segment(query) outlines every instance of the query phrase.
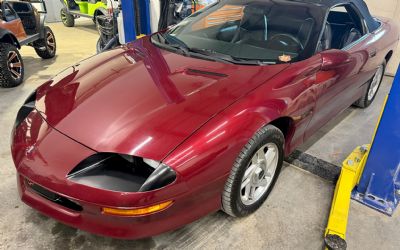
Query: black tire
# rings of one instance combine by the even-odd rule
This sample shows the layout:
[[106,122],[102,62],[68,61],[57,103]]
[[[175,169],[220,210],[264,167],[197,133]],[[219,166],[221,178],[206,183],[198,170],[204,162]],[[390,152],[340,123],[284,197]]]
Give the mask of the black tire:
[[[378,68],[373,77],[369,80],[368,85],[368,87],[362,97],[354,103],[354,105],[360,108],[367,108],[374,100],[379,90],[379,88],[383,79],[386,67],[386,61],[384,61]],[[381,69],[382,71],[380,77],[378,80],[377,86],[375,85],[377,87],[373,94],[372,99],[371,96],[369,95],[371,87],[375,86],[374,85],[374,80]]]
[[97,17],[101,16],[104,14],[100,14],[96,15],[93,19],[93,21],[95,25],[96,29],[100,36],[101,36],[101,32],[99,24],[97,20]]
[[97,42],[96,47],[96,49],[97,53],[101,53],[102,52],[105,45],[106,44],[103,44],[101,37],[100,37]]
[[19,85],[23,82],[24,76],[24,66],[22,58],[18,50],[14,45],[7,43],[0,43],[0,87],[5,88],[10,88],[15,87]]
[[94,13],[93,19],[92,20],[96,26],[96,31],[97,29],[100,35],[101,33],[99,29],[99,26],[97,25],[99,25],[97,21],[97,17],[102,16],[106,16],[108,14],[107,10],[103,8],[98,8],[100,9],[97,9]]
[[[249,215],[258,209],[268,197],[276,182],[283,164],[284,154],[284,135],[276,126],[268,125],[258,131],[249,141],[242,150],[236,160],[231,171],[227,181],[226,182],[222,196],[222,210],[229,215],[236,217],[241,217]],[[270,183],[260,197],[255,200],[253,204],[248,205],[244,204],[241,198],[242,192],[242,181],[247,169],[250,168],[252,158],[263,146],[269,144],[273,144],[277,146],[277,163],[276,168],[271,178]]]
[[67,8],[66,9],[65,7],[61,9],[60,14],[62,23],[67,27],[73,27],[75,23],[75,19],[74,16],[68,13]]
[[54,34],[51,29],[47,26],[45,26],[44,29],[44,38],[42,38],[38,40],[33,43],[34,48],[38,56],[44,59],[49,59],[54,57],[56,53],[56,48],[57,48],[56,44],[56,40]]

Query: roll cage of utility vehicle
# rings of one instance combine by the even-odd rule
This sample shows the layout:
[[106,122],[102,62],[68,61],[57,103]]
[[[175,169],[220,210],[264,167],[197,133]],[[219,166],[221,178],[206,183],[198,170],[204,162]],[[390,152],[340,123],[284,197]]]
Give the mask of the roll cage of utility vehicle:
[[55,37],[51,29],[44,24],[47,11],[44,0],[34,0],[12,1],[0,0],[0,87],[15,87],[23,82],[24,72],[24,66],[22,58],[18,50],[24,45],[32,46],[35,50],[38,56],[44,59],[54,58],[56,51],[56,44]]

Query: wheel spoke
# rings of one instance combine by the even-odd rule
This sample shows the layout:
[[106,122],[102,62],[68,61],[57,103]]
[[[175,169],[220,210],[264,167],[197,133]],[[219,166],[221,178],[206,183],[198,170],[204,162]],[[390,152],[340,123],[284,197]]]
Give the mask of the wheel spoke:
[[245,188],[245,190],[243,198],[246,200],[250,200],[250,195],[252,186],[251,185],[247,185]]
[[265,147],[261,147],[258,151],[257,154],[258,152],[258,159],[261,161],[265,161],[265,148],[267,147],[263,146]]
[[257,151],[252,158],[251,162],[253,166],[254,165],[257,165],[259,162],[259,158],[258,151]]
[[250,185],[249,186],[248,200],[254,200],[255,188],[254,186]]
[[15,62],[17,63],[13,63],[13,68],[18,68],[22,67],[22,66],[21,62]]
[[275,149],[273,148],[268,148],[268,150],[266,154],[265,153],[266,164],[267,170],[268,168],[275,158],[276,154]]
[[13,53],[12,51],[11,56],[10,55],[8,61],[10,62],[15,59],[15,58],[17,55],[14,51]]
[[11,73],[16,77],[14,78],[18,78],[22,75],[13,69],[10,69]]
[[270,178],[265,178],[263,179],[258,182],[258,186],[264,187],[268,185],[269,181],[268,179]]
[[243,179],[247,179],[254,171],[257,166],[255,165],[250,165],[248,169],[247,168],[243,177]]
[[250,184],[251,178],[248,178],[244,180],[241,185],[241,190],[246,187]]

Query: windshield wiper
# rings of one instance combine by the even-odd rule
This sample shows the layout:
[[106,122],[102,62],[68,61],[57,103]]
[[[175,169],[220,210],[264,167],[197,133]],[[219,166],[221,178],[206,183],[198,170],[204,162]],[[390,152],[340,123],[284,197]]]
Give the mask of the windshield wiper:
[[209,56],[217,57],[223,60],[228,61],[232,63],[238,64],[253,65],[264,65],[275,64],[275,62],[261,61],[262,60],[244,58],[236,57],[229,55],[217,52],[213,50],[208,49],[190,48],[189,49],[189,50],[197,53],[201,53],[206,55]]
[[215,51],[206,49],[192,48],[188,48],[188,49],[190,52],[198,54],[212,58],[218,61],[228,62],[231,63],[235,63],[235,61],[230,55],[219,53]]
[[[160,42],[181,51],[186,55],[188,55],[189,49],[189,48],[184,42],[177,38],[169,34],[163,33],[159,33],[155,34],[157,35]],[[163,41],[160,40],[162,39]]]
[[169,34],[161,33],[157,33],[158,39],[161,43],[165,45],[181,51],[186,56],[196,56],[196,57],[208,60],[233,63],[228,59],[230,58],[219,58],[212,55],[200,49],[192,48],[191,48],[184,43],[184,42],[177,38]]
[[205,59],[215,61],[226,62],[234,64],[254,65],[258,65],[275,64],[274,62],[267,62],[259,60],[255,60],[251,59],[234,57],[230,55],[217,52],[213,50],[208,49],[192,48],[187,45],[181,40],[169,34],[165,33],[156,33],[158,39],[161,43],[165,45],[181,51],[185,56],[194,56]]
[[263,65],[272,65],[276,64],[276,62],[270,61],[268,61],[257,59],[244,58],[238,57],[233,57],[235,60],[243,64],[245,61],[248,64]]

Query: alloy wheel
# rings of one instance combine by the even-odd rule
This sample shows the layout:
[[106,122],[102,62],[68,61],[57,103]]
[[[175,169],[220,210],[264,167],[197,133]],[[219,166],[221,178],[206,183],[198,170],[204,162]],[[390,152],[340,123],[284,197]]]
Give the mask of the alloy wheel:
[[11,73],[11,77],[12,75],[13,79],[18,80],[21,78],[22,74],[22,65],[21,60],[18,55],[17,52],[13,51],[10,51],[9,50],[7,63],[8,69]]
[[48,47],[51,52],[53,52],[55,49],[55,41],[54,36],[51,32],[47,32],[46,37],[46,42]]
[[64,24],[67,20],[66,13],[63,11],[61,11],[61,19]]
[[251,205],[258,201],[267,191],[271,184],[276,171],[278,165],[279,155],[279,151],[277,145],[273,143],[268,143],[260,148],[253,156],[245,173],[242,179],[240,190],[240,197],[243,204],[247,205]]
[[382,65],[380,65],[377,70],[377,71],[374,76],[371,82],[370,89],[369,87],[368,94],[368,101],[371,101],[374,97],[376,94],[380,84],[383,74],[384,70],[384,66]]

